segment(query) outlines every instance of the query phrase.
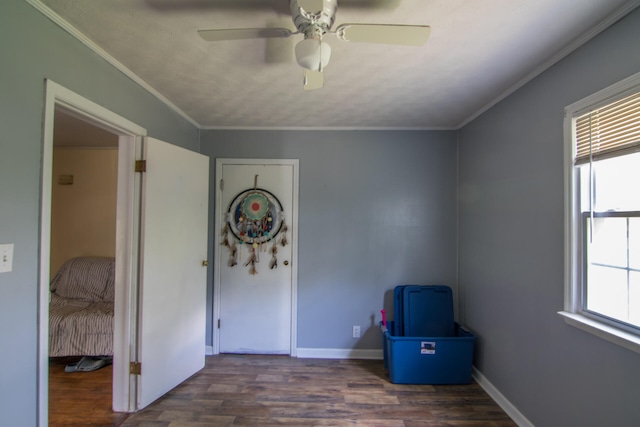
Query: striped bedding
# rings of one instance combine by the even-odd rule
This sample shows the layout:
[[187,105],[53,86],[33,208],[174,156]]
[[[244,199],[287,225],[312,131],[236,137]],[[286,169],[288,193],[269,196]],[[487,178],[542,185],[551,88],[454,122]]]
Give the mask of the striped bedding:
[[49,353],[50,357],[69,356],[113,356],[113,338],[115,258],[97,257],[78,257],[66,261],[54,277],[50,287],[51,293],[49,323]]

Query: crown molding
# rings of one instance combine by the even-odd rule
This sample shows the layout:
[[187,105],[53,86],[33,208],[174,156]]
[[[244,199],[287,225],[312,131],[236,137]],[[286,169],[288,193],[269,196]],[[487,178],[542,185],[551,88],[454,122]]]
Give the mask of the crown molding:
[[585,33],[566,46],[549,59],[536,68],[515,84],[509,88],[492,101],[484,106],[466,119],[456,126],[458,130],[465,126],[528,83],[576,50],[602,32],[610,27],[635,9],[640,6],[640,0],[631,0]]
[[292,126],[273,127],[265,126],[203,126],[199,129],[209,131],[231,130],[276,131],[359,131],[455,131],[459,128],[453,127],[374,127],[340,126],[327,126],[323,127],[319,126],[300,127]]
[[199,124],[177,106],[116,59],[103,49],[96,44],[47,6],[42,3],[38,0],[24,0],[29,4],[75,38],[117,69],[155,97],[198,129],[202,128]]

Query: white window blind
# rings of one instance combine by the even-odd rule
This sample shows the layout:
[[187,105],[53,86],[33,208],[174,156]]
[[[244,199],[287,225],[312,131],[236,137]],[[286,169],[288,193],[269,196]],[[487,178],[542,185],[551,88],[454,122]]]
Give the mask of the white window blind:
[[583,115],[576,119],[576,150],[575,165],[582,164],[595,160],[626,154],[640,150],[640,91],[630,96],[624,98]]

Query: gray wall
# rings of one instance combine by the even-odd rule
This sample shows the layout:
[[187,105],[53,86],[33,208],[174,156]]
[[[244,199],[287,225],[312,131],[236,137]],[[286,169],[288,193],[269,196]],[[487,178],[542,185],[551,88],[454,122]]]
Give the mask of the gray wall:
[[[201,152],[211,157],[211,165],[215,165],[214,158],[300,158],[298,301],[298,348],[379,349],[382,344],[379,328],[374,326],[374,317],[379,322],[385,294],[397,284],[416,283],[436,283],[456,286],[456,204],[456,132],[399,131],[202,131]],[[362,325],[362,339],[354,340],[351,336],[351,325]],[[212,166],[211,196],[213,200],[215,170]],[[210,257],[216,251],[210,234]],[[212,204],[210,230],[215,230]]]
[[556,312],[563,309],[563,107],[640,71],[640,9],[636,11],[459,131],[460,241],[460,293],[465,321],[478,335],[476,366],[535,426],[640,426],[640,355],[567,325]]
[[[0,366],[0,411],[4,425],[33,426],[36,418],[37,376],[39,229],[44,79],[49,78],[146,128],[152,136],[203,152],[211,157],[300,158],[299,312],[298,345],[307,348],[380,348],[379,331],[367,327],[384,302],[384,295],[397,283],[456,283],[456,132],[304,131],[203,131],[200,140],[198,130],[21,0],[3,0],[0,4],[0,182],[0,243],[15,243],[14,272],[0,274]],[[640,411],[636,401],[640,382],[640,356],[566,325],[556,313],[563,306],[562,107],[640,70],[640,11],[637,11],[461,130],[459,148],[461,319],[479,335],[476,364],[486,377],[537,426],[640,425]],[[350,337],[352,324],[362,324],[364,337],[357,343]]]
[[13,272],[0,274],[0,364],[3,368],[0,374],[0,411],[3,425],[22,426],[34,426],[36,421],[37,377],[39,230],[41,166],[43,141],[42,130],[45,78],[50,78],[58,83],[146,128],[151,135],[194,150],[199,146],[199,131],[121,73],[109,65],[22,0],[1,0],[0,5],[0,130],[0,216],[0,243],[15,243]]

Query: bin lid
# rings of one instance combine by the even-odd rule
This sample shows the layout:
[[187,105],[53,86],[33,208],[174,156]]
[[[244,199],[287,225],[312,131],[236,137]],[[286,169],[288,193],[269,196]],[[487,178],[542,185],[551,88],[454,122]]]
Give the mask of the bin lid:
[[403,287],[403,335],[409,337],[448,337],[455,336],[455,326],[453,308],[453,300],[451,288],[443,285],[433,285],[423,286],[416,285]]

